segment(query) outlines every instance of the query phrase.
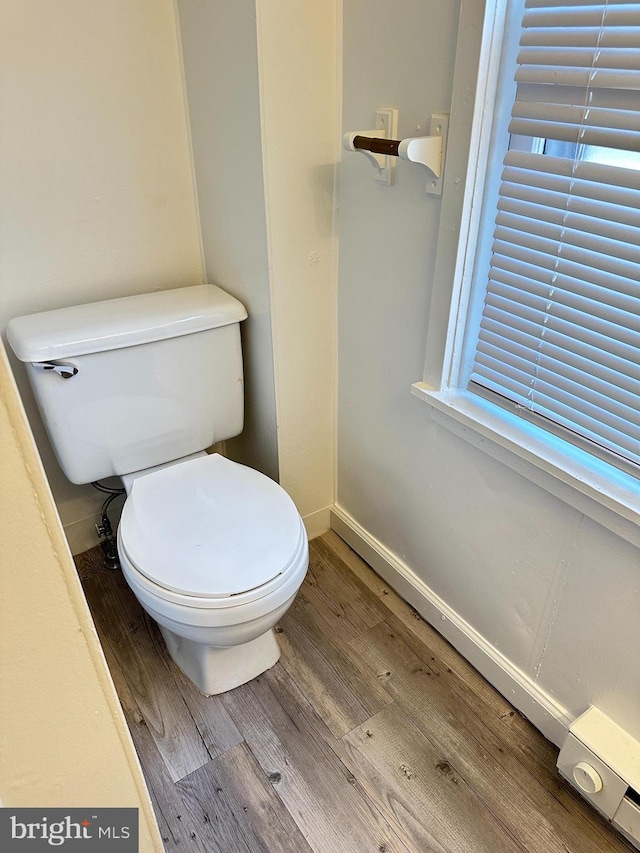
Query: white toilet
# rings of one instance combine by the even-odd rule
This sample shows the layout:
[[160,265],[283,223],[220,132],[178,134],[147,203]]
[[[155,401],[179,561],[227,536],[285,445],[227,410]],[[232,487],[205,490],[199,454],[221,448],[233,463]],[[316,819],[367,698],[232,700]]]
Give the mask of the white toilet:
[[128,493],[118,531],[118,551],[125,578],[144,609],[158,623],[172,658],[199,690],[208,695],[224,692],[249,681],[275,664],[281,654],[272,628],[292,603],[309,566],[305,527],[289,495],[276,483],[261,473],[203,449],[240,433],[243,425],[243,377],[239,324],[247,315],[241,303],[214,285],[202,285],[99,302],[20,317],[10,321],[6,336],[17,357],[24,362],[57,459],[69,480],[79,485],[119,474]]

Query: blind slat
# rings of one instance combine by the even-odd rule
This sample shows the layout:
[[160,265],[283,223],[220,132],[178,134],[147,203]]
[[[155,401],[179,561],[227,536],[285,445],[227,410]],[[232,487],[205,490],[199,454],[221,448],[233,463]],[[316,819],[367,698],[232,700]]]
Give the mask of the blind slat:
[[609,27],[602,36],[599,24],[595,26],[584,26],[580,28],[559,26],[538,27],[530,27],[523,32],[520,42],[521,46],[534,45],[561,47],[565,45],[572,47],[595,47],[599,42],[605,47],[636,48],[640,41],[640,26],[629,25],[617,28]]
[[[543,66],[547,66],[557,82],[564,68],[580,69],[602,69],[622,71],[627,70],[638,70],[640,63],[637,50],[633,45],[607,47],[599,37],[593,46],[576,46],[572,44],[562,43],[549,46],[542,44],[536,44],[522,47],[518,55],[518,62],[521,68]],[[622,88],[634,88],[630,84]],[[527,75],[525,71],[520,73]]]
[[598,69],[566,66],[530,65],[520,67],[515,78],[517,82],[535,83],[546,87],[552,74],[559,85],[567,86],[616,90],[637,90],[639,82],[629,70],[623,70],[608,68],[602,68]]

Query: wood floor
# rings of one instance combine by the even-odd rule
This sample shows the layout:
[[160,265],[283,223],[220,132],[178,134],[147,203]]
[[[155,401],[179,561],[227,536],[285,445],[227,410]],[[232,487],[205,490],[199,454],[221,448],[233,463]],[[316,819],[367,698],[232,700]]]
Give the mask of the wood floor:
[[296,602],[277,629],[282,651],[281,662],[258,679],[219,697],[205,698],[188,682],[169,658],[155,624],[142,612],[120,573],[102,569],[99,548],[75,558],[151,794],[166,851],[301,853],[400,853],[610,853],[633,850],[555,772],[556,751],[461,656],[394,593],[332,532],[311,543],[311,567]]

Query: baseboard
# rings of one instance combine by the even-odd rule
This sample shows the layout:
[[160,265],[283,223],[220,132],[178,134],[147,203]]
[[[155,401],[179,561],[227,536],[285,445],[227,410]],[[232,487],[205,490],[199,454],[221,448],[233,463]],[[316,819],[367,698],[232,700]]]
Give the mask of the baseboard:
[[440,633],[518,710],[549,740],[560,748],[572,718],[564,707],[558,704],[553,697],[544,691],[525,673],[516,667],[432,590],[403,562],[356,522],[345,509],[336,504],[331,510],[331,528],[431,625]]
[[309,540],[316,538],[324,534],[331,528],[331,514],[332,506],[328,506],[303,517],[303,519]]

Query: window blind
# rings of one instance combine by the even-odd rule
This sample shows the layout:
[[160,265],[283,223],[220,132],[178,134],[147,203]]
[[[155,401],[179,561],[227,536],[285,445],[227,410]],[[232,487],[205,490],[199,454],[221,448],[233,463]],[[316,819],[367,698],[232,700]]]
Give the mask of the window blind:
[[[640,151],[640,3],[626,0],[526,0],[516,78],[518,85],[509,130],[512,135],[531,137],[531,145],[508,151],[504,163],[489,275],[470,386],[481,386],[503,399],[639,466],[640,462],[640,169],[629,168],[615,152]],[[570,144],[555,148],[550,140]],[[551,156],[569,150],[570,156]]]

